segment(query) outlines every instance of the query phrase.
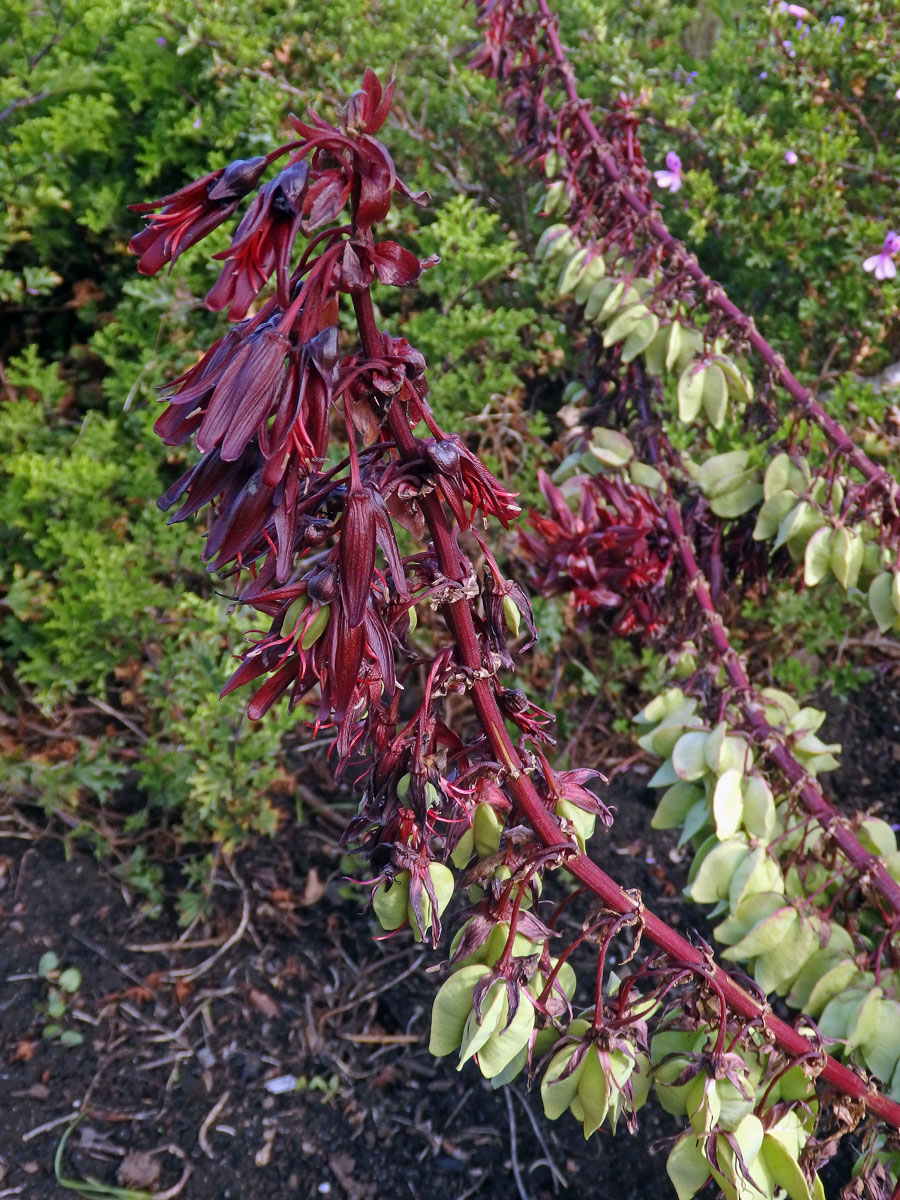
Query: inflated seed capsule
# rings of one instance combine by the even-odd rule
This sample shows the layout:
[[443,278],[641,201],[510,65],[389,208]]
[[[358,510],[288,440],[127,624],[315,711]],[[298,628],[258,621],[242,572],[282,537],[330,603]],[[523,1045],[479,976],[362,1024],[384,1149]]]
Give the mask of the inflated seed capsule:
[[511,636],[515,637],[518,636],[520,627],[520,613],[518,607],[510,596],[507,593],[503,598],[503,610],[506,627]]
[[385,930],[391,931],[400,927],[407,919],[410,875],[408,871],[400,871],[389,886],[386,881],[376,888],[372,898],[372,905],[379,922]]
[[284,614],[281,626],[281,629],[284,634],[288,634],[295,629],[298,621],[300,617],[309,605],[309,598],[304,594],[297,597],[289,606]]
[[593,288],[601,279],[605,277],[606,271],[604,260],[599,254],[595,254],[587,264],[575,288],[574,297],[577,304],[585,304]]
[[677,391],[679,419],[687,424],[692,423],[698,416],[703,406],[705,369],[701,362],[694,361],[685,367],[679,379]]
[[498,851],[503,826],[491,804],[481,803],[476,807],[472,827],[475,853],[482,859],[489,857]]
[[331,609],[330,605],[323,605],[318,610],[302,635],[301,644],[302,649],[307,650],[311,648],[323,634],[328,625]]
[[566,185],[564,181],[557,181],[549,186],[544,196],[538,201],[535,211],[547,215],[560,214],[566,211],[569,205],[566,190]]
[[572,291],[581,277],[584,270],[587,256],[589,251],[587,247],[583,247],[575,252],[563,268],[557,284],[557,290],[559,294],[564,295]]

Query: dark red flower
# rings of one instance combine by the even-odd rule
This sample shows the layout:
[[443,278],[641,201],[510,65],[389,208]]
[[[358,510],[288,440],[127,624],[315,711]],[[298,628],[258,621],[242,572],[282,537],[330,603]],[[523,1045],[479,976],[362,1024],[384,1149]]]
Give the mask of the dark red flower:
[[[457,435],[449,434],[440,439],[428,439],[422,442],[427,455],[435,470],[438,486],[462,529],[467,529],[479,508],[486,515],[494,516],[506,527],[522,513],[515,494],[502,487],[500,483],[466,447]],[[466,503],[472,506],[467,514],[465,507]]]
[[130,210],[144,215],[162,207],[162,211],[151,218],[146,228],[132,238],[129,244],[130,251],[140,256],[137,269],[144,275],[153,275],[167,262],[174,263],[182,252],[200,240],[231,216],[243,198],[256,186],[269,161],[265,156],[246,160],[238,160],[197,180],[180,190],[153,202],[130,205]]
[[[542,471],[538,478],[551,515],[530,512],[529,522],[535,533],[520,532],[520,542],[537,567],[534,586],[545,595],[570,592],[574,606],[584,611],[612,609],[614,632],[629,633],[642,628],[651,634],[660,628],[659,603],[672,561],[673,549],[664,518],[651,493],[626,481],[602,476],[578,476],[558,489]],[[565,498],[578,488],[579,510],[570,508]]]
[[229,249],[213,257],[227,260],[219,278],[207,295],[206,304],[213,312],[229,308],[228,319],[239,320],[245,316],[251,304],[276,269],[278,301],[283,310],[289,306],[289,263],[292,247],[301,223],[309,176],[309,165],[301,160],[285,167],[276,178],[262,188],[239,224]]

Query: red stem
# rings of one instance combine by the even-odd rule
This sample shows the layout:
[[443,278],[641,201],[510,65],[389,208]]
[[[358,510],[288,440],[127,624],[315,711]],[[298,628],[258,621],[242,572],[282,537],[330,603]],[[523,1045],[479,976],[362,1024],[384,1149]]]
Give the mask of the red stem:
[[[626,892],[582,852],[567,860],[566,868],[610,908],[620,914],[639,913],[646,936],[671,958],[699,970],[723,996],[731,1010],[751,1021],[761,1022],[773,1039],[791,1057],[809,1056],[810,1041],[784,1022],[771,1015],[768,1005],[761,1004],[693,946]],[[489,680],[476,678],[472,690],[473,702],[494,754],[507,770],[507,783],[534,831],[547,847],[567,841],[557,821],[544,805],[527,772],[527,768],[510,739]],[[820,1076],[844,1094],[864,1100],[871,1114],[900,1130],[900,1104],[872,1090],[859,1075],[827,1056]],[[434,490],[420,499],[441,570],[450,581],[464,582],[464,559],[456,546],[438,493]],[[443,608],[462,665],[476,673],[484,665],[469,605],[463,601],[448,604]],[[377,326],[369,291],[353,294],[354,308],[364,351],[373,359],[383,352],[383,341]],[[422,459],[401,404],[394,403],[389,406],[387,419],[401,459],[408,461]]]

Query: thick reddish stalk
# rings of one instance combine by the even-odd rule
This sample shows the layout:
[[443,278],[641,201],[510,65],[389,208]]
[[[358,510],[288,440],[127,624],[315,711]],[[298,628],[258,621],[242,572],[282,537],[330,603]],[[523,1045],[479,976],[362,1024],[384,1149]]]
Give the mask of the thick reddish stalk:
[[749,344],[772,371],[774,377],[796,402],[801,412],[818,426],[864,478],[896,498],[897,482],[891,474],[868,458],[852,441],[844,428],[828,414],[786,366],[784,360],[758,331],[754,323],[701,268],[697,260],[628,186],[624,176],[607,148],[607,143],[590,116],[589,107],[578,94],[573,67],[561,44],[558,32],[558,19],[546,0],[536,0],[543,19],[546,35],[569,98],[578,111],[578,120],[595,149],[596,160],[618,191],[618,195],[645,221],[646,228],[661,245],[665,247],[703,291],[704,298],[745,334]]
[[[615,913],[638,913],[647,937],[674,960],[690,965],[713,981],[733,1011],[750,1020],[761,1022],[777,1044],[791,1057],[809,1056],[810,1040],[770,1013],[768,1006],[760,1003],[694,947],[619,886],[588,857],[581,852],[567,861],[566,867]],[[554,816],[548,811],[527,773],[527,768],[510,738],[489,681],[476,678],[472,690],[473,702],[496,757],[506,766],[508,786],[538,837],[550,848],[567,840]],[[843,1093],[865,1101],[870,1112],[900,1130],[900,1104],[872,1091],[856,1073],[827,1056],[820,1076]],[[463,565],[437,492],[433,490],[420,501],[443,575],[452,582],[463,583]],[[474,673],[484,666],[469,605],[463,601],[445,605],[445,613],[462,665]],[[378,330],[369,292],[360,292],[352,297],[364,352],[374,359],[383,352],[383,341]],[[392,404],[388,413],[388,422],[400,456],[406,461],[421,460],[418,445],[400,405]]]

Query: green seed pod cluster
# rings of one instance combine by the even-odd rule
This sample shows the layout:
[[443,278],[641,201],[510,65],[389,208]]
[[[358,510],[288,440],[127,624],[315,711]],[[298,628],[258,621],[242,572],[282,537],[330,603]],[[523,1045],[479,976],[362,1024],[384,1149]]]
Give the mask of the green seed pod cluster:
[[566,1044],[550,1059],[541,1084],[541,1095],[547,1119],[554,1120],[568,1110],[583,1126],[585,1139],[589,1138],[607,1119],[613,1133],[623,1113],[629,1119],[645,1103],[650,1087],[650,1063],[648,1057],[624,1042],[620,1047],[605,1048],[599,1041],[585,1040],[590,1028],[588,1019],[578,1018],[570,1023],[566,1032]]
[[[510,1013],[509,989],[505,978],[494,979],[481,999],[480,1012],[476,1010],[474,991],[493,971],[486,963],[469,963],[455,971],[442,985],[434,1001],[429,1049],[438,1058],[459,1051],[459,1069],[470,1059],[475,1060],[484,1077],[504,1084],[515,1076],[527,1063],[529,1043],[539,1038],[542,1052],[550,1048],[557,1036],[555,1029],[535,1031],[537,1011],[533,1003],[544,989],[547,980],[537,969],[519,992],[515,1012]],[[558,976],[558,982],[569,997],[574,992],[575,976],[568,964],[563,964]]]
[[723,519],[732,519],[740,516],[756,506],[763,498],[763,488],[760,473],[756,468],[749,465],[750,453],[742,449],[711,456],[704,461],[694,474],[694,479],[706,498],[713,513]]
[[772,458],[763,479],[763,500],[753,533],[755,540],[773,540],[773,550],[785,545],[794,562],[803,563],[805,585],[812,588],[832,576],[845,591],[859,589],[867,593],[868,604],[880,631],[900,631],[900,573],[888,568],[886,551],[876,541],[877,529],[866,521],[855,528],[839,522],[832,514],[840,512],[846,489],[846,480],[839,478],[830,483],[822,477],[813,478],[811,467],[805,458],[781,453]]
[[686,424],[692,424],[702,413],[715,430],[723,429],[729,410],[729,399],[739,406],[752,398],[752,388],[747,377],[731,359],[721,353],[695,357],[685,366],[680,375],[677,389],[679,418]]
[[502,833],[504,827],[501,818],[490,804],[482,802],[477,805],[474,812],[471,825],[462,835],[451,856],[451,861],[460,871],[466,867],[474,853],[482,860],[498,853]]
[[[572,295],[584,309],[584,319],[603,330],[603,346],[621,345],[621,361],[628,364],[641,355],[647,370],[654,375],[679,374],[677,389],[679,419],[690,425],[703,414],[714,430],[723,429],[729,410],[729,401],[740,408],[754,396],[748,376],[717,344],[713,353],[704,353],[703,333],[678,319],[662,320],[644,301],[654,286],[653,280],[642,277],[616,278],[610,275],[604,258],[590,246],[580,246],[565,224],[548,226],[538,243],[536,256],[559,268],[556,291],[562,296]],[[569,203],[563,182],[557,182],[549,189],[543,210],[548,213],[564,213]],[[679,307],[677,317],[685,316]]]
[[[382,882],[375,890],[372,897],[372,906],[380,923],[385,930],[392,931],[409,922],[416,942],[421,942],[432,927],[433,917],[432,902],[426,890],[421,891],[421,921],[410,898],[410,871],[402,870],[390,883]],[[442,916],[454,892],[454,880],[451,870],[441,863],[431,862],[428,870],[437,905],[437,917]]]
[[[837,1040],[846,1055],[876,1075],[898,1097],[900,1089],[900,972],[882,973],[877,985],[873,972],[858,964],[857,957],[876,951],[876,935],[869,936],[873,918],[865,909],[859,915],[855,941],[841,924],[824,915],[841,884],[841,876],[832,878],[817,852],[825,833],[792,819],[786,798],[777,800],[745,737],[730,731],[731,715],[709,730],[696,713],[697,703],[675,686],[652,700],[638,716],[640,747],[665,759],[649,784],[665,789],[652,821],[654,828],[680,828],[679,846],[690,843],[695,849],[685,894],[694,902],[713,906],[716,939],[725,947],[722,957],[745,968],[766,993],[776,993],[817,1020],[824,1035]],[[839,746],[824,744],[816,734],[825,715],[774,688],[761,692],[766,720],[792,738],[792,750],[810,773],[836,768]],[[900,881],[900,853],[893,827],[877,817],[865,817],[856,832],[865,849],[882,859],[887,870]],[[658,1089],[668,1087],[678,1105],[685,1103],[683,1089],[671,1089],[676,1071],[658,1077]],[[683,1048],[672,1044],[665,1053],[674,1054]],[[794,860],[806,859],[802,872]],[[701,1047],[683,1046],[687,1054]],[[659,1093],[666,1108],[666,1092]]]
[[[597,475],[610,473],[627,475],[633,484],[654,491],[665,489],[665,481],[657,468],[636,459],[633,445],[627,437],[616,430],[596,426],[591,431],[592,441],[586,450],[573,453],[564,458],[552,475],[553,483],[560,484],[578,472]],[[569,403],[577,404],[586,390],[579,385],[577,390],[568,391]]]
[[790,1069],[770,1084],[764,1077],[768,1054],[764,1043],[740,1044],[731,1051],[727,1077],[715,1078],[698,1069],[700,1054],[708,1058],[715,1031],[666,1029],[653,1036],[650,1049],[654,1088],[663,1108],[672,1115],[688,1118],[692,1127],[674,1143],[666,1167],[680,1200],[690,1200],[712,1177],[727,1197],[743,1200],[773,1200],[787,1195],[792,1200],[825,1200],[821,1182],[817,1176],[808,1184],[797,1161],[814,1129],[819,1108],[814,1085],[799,1066]]

